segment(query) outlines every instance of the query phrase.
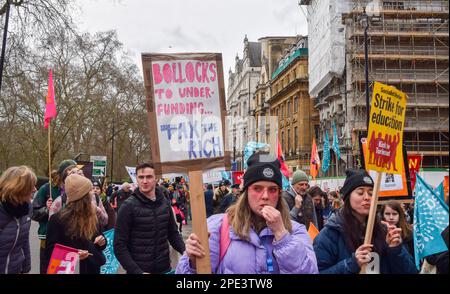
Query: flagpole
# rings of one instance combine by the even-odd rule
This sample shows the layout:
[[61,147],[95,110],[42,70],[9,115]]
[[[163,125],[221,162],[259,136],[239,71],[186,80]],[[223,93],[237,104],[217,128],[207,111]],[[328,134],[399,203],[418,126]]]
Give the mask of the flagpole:
[[48,164],[49,170],[48,168],[49,174],[49,183],[50,199],[54,199],[52,197],[52,180],[51,175],[52,171],[51,166],[51,131],[50,133],[51,127],[51,120],[49,121],[48,132]]

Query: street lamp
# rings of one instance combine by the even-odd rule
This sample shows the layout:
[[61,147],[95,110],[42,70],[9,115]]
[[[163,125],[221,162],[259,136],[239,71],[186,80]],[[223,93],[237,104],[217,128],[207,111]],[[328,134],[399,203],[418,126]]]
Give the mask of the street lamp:
[[369,124],[370,107],[369,102],[369,85],[368,64],[368,35],[369,21],[369,17],[366,12],[366,8],[364,6],[363,13],[363,14],[359,16],[359,21],[360,25],[364,28],[364,39],[365,61],[365,80],[366,102],[366,110],[367,114],[366,121],[367,130],[368,132]]
[[5,14],[5,23],[3,35],[2,49],[1,53],[0,62],[0,94],[1,92],[2,85],[3,71],[4,61],[6,49],[6,45],[8,28],[9,20],[10,8],[11,4],[15,5],[16,6],[20,6],[23,2],[23,0],[7,0],[3,7],[0,10],[0,14],[1,16],[4,12]]

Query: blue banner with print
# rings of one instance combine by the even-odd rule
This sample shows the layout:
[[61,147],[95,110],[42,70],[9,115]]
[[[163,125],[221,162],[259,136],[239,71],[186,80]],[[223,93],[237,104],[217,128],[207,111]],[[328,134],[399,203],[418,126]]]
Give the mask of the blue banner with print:
[[334,124],[334,120],[332,123],[333,133],[333,139],[332,148],[336,155],[339,160],[341,158],[340,153],[338,137],[335,122]]
[[325,174],[326,173],[330,165],[330,158],[331,158],[329,141],[328,132],[329,131],[325,130],[325,136],[324,140],[323,155],[322,170]]
[[244,150],[244,169],[247,169],[247,161],[250,157],[254,153],[259,149],[267,148],[269,145],[265,143],[253,142],[248,142]]
[[420,269],[420,261],[425,257],[448,250],[446,244],[441,236],[441,232],[449,225],[449,209],[447,205],[425,181],[417,174],[417,180],[415,188],[414,226],[414,244],[416,267]]
[[103,233],[107,241],[107,245],[103,253],[106,259],[106,263],[101,267],[101,274],[116,274],[118,270],[120,264],[115,256],[113,247],[114,233],[114,228]]

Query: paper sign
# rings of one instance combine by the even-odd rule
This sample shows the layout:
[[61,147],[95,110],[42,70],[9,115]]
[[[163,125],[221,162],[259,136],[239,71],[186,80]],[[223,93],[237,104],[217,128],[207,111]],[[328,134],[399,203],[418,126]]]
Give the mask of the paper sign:
[[381,172],[396,174],[402,174],[404,169],[402,144],[403,140],[403,135],[406,107],[406,94],[393,87],[378,82],[374,82],[373,95],[369,120],[368,143],[369,158],[366,164],[366,169]]
[[[382,173],[380,186],[379,197],[380,200],[394,199],[395,198],[400,199],[404,199],[408,197],[408,191],[406,174],[404,168],[402,174]],[[368,160],[368,150],[366,137],[361,139],[363,152],[364,160],[367,164]],[[377,176],[377,172],[372,170],[368,170],[366,165],[366,170],[374,180]]]
[[217,169],[213,169],[205,171],[202,176],[203,178],[203,183],[209,183],[218,182],[222,181],[222,172],[226,170],[223,168],[215,168]]
[[136,167],[132,167],[126,166],[125,167],[133,183],[137,185],[136,176]]
[[229,168],[229,152],[227,163],[225,159],[224,131],[225,109],[222,62],[220,54],[201,54],[188,53],[184,54],[143,54],[143,64],[145,83],[147,95],[147,108],[149,116],[151,137],[156,144],[152,148],[152,156],[156,174],[162,174],[174,172],[181,172],[186,173],[191,170],[204,170],[225,166]]

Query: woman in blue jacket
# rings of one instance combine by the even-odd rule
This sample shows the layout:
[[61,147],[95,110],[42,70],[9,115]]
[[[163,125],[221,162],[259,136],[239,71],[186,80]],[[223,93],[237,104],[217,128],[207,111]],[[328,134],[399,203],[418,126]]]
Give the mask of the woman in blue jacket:
[[323,230],[319,234],[314,241],[314,248],[320,273],[327,274],[358,274],[363,265],[369,265],[368,269],[375,273],[390,274],[410,274],[417,273],[413,259],[402,244],[401,229],[384,222],[376,221],[373,230],[372,244],[363,244],[370,207],[372,192],[374,184],[372,179],[365,170],[347,170],[347,177],[341,191],[344,199],[344,206],[336,213],[331,216]]
[[35,174],[29,167],[23,166],[11,167],[6,170],[0,178],[0,274],[11,274],[28,273],[31,269],[29,234],[32,208],[31,203],[32,195],[36,190],[35,186],[37,181]]

